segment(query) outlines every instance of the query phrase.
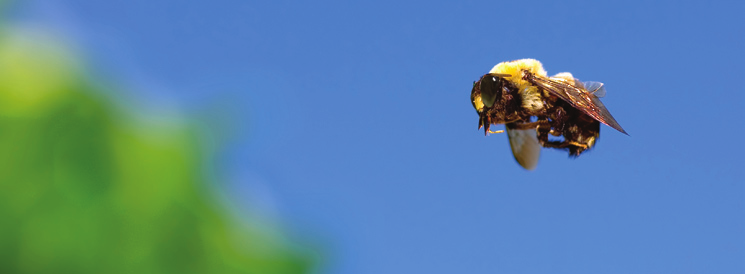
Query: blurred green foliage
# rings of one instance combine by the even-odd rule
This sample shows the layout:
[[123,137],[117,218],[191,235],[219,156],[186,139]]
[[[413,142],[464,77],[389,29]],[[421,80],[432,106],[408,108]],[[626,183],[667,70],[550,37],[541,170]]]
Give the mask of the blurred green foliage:
[[214,197],[205,173],[205,158],[209,153],[200,140],[200,133],[195,127],[173,121],[155,122],[134,116],[132,111],[112,102],[83,72],[76,58],[59,46],[59,42],[29,32],[0,30],[0,273],[308,273],[313,265],[312,258],[273,234],[255,228],[248,222],[237,221]]

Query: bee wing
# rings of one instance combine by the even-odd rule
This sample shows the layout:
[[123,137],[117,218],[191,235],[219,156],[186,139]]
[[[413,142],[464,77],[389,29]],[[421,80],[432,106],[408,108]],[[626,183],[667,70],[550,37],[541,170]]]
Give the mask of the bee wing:
[[[552,80],[546,77],[532,74],[526,72],[526,80],[537,86],[562,99],[596,120],[613,128],[623,133],[629,135],[622,128],[595,94],[587,91],[588,89],[579,88],[571,84],[561,81]],[[587,86],[587,82],[583,85]],[[603,89],[602,85],[599,89]],[[604,90],[600,92],[604,93]]]
[[604,84],[600,82],[590,81],[585,81],[587,82],[583,82],[584,88],[588,91],[595,95],[595,96],[599,98],[603,98],[606,94],[606,91],[604,87]]
[[536,168],[540,154],[541,146],[537,138],[537,134],[535,129],[519,129],[511,128],[511,124],[507,124],[506,129],[513,155],[518,163],[524,168],[528,170],[533,170]]

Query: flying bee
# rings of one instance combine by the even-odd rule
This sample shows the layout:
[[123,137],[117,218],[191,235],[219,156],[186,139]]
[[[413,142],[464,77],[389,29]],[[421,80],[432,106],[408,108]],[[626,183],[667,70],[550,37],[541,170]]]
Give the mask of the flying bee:
[[[514,157],[522,167],[530,170],[535,168],[540,154],[540,146],[569,150],[569,155],[575,157],[594,146],[599,134],[600,122],[627,134],[610,114],[598,98],[604,96],[605,90],[601,82],[581,82],[569,73],[561,73],[549,78],[539,61],[532,59],[524,59],[498,64],[487,74],[481,77],[472,90],[471,101],[479,116],[479,128],[485,126],[485,134],[502,132],[489,130],[489,124],[505,124],[507,133]],[[549,141],[549,135],[563,137],[562,141]]]

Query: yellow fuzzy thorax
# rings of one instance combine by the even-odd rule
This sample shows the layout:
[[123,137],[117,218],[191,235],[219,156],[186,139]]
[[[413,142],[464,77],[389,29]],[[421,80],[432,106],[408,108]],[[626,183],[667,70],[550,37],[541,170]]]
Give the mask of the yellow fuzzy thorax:
[[508,80],[508,81],[517,85],[520,91],[528,88],[537,91],[537,87],[533,86],[527,81],[522,78],[523,77],[522,70],[527,70],[535,75],[546,76],[547,74],[542,65],[538,60],[532,59],[522,59],[518,60],[505,62],[500,63],[493,67],[489,73],[508,74],[512,76],[504,78]]
[[535,75],[546,76],[547,74],[542,65],[538,60],[532,59],[522,59],[518,60],[500,63],[493,67],[489,74],[509,74],[511,77],[505,77],[506,80],[516,85],[523,98],[522,106],[530,110],[537,111],[543,108],[543,104],[541,98],[541,94],[538,88],[527,81],[523,79],[523,75],[522,71],[526,70]]

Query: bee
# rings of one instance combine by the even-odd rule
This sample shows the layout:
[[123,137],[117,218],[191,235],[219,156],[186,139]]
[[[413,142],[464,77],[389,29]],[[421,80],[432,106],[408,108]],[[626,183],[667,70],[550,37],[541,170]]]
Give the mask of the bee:
[[[569,73],[561,73],[549,78],[539,61],[532,59],[524,59],[498,64],[487,74],[474,83],[471,96],[472,104],[479,115],[479,129],[484,126],[485,134],[503,132],[490,130],[490,124],[505,124],[507,133],[514,157],[520,165],[529,171],[536,167],[541,147],[564,149],[569,151],[570,157],[576,157],[585,151],[593,147],[599,135],[600,123],[605,124],[623,133],[628,135],[613,117],[598,98],[605,95],[604,85],[599,82],[581,82]],[[550,140],[548,136],[562,137],[561,141]]]

